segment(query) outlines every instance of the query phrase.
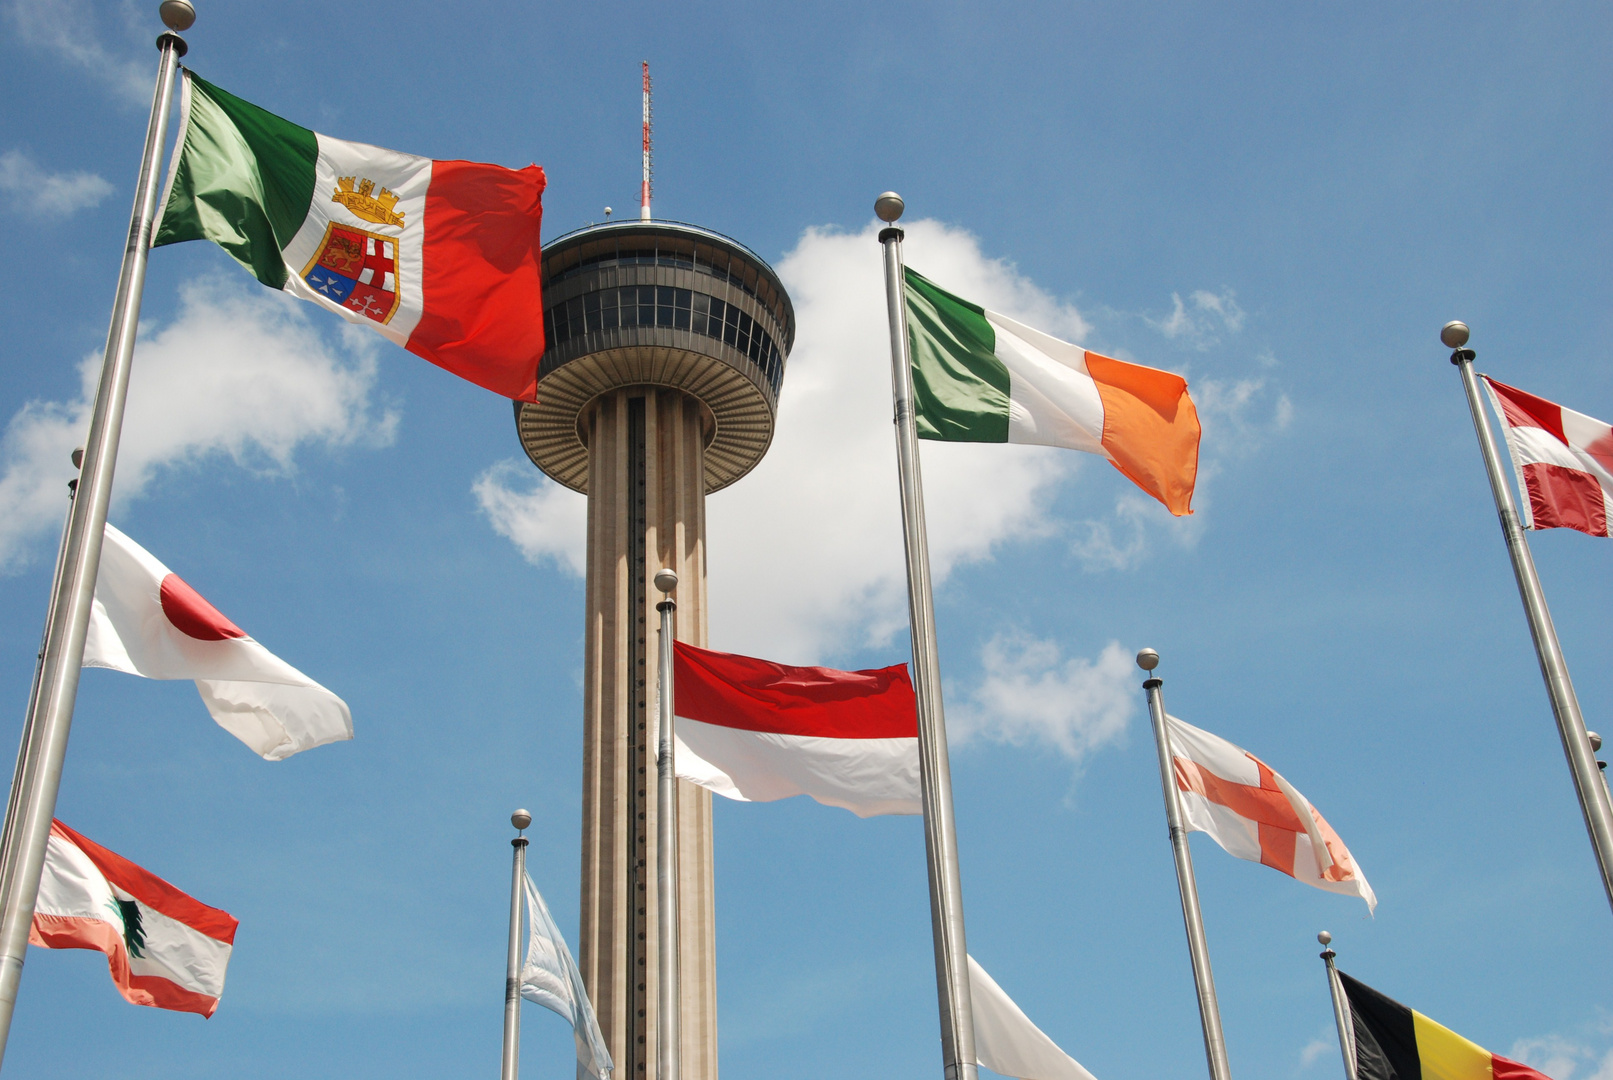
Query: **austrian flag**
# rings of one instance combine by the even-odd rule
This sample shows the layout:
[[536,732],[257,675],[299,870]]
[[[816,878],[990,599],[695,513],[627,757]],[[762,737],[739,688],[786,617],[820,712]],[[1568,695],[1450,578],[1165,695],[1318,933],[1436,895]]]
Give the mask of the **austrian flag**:
[[1530,529],[1568,528],[1608,538],[1613,505],[1613,426],[1481,375],[1498,414],[1502,417],[1504,433],[1521,492],[1527,494],[1522,506],[1523,526]]

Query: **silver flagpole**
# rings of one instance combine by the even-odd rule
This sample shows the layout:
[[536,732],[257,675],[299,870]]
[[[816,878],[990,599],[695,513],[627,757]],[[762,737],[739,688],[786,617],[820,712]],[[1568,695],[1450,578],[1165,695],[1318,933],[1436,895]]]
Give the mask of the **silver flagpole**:
[[[1157,746],[1166,812],[1201,1019],[1205,1048],[1211,1080],[1230,1080],[1230,1072],[1188,840],[1175,781],[1173,760],[1162,697],[1162,680],[1151,676],[1144,683]],[[1154,649],[1142,649],[1135,658],[1139,667],[1151,674],[1159,662],[1159,655]]]
[[[158,37],[159,67],[129,229],[77,493],[70,513],[60,575],[51,601],[37,695],[25,723],[23,746],[38,748],[25,764],[21,795],[14,816],[4,823],[0,880],[6,887],[0,899],[0,1059],[9,1034],[72,719],[117,454],[160,181],[160,163],[179,60],[188,49],[183,39],[171,31]],[[165,0],[159,11],[170,30],[188,29],[195,17],[187,0]]]
[[[525,895],[525,851],[529,841],[523,834],[511,840],[513,850],[512,882],[504,1011],[501,1080],[517,1080],[519,1061],[521,994],[520,989],[520,947]],[[524,809],[519,809],[511,814],[511,823],[520,833],[532,823],[531,813]]]
[[1353,1016],[1337,972],[1334,961],[1337,953],[1329,947],[1332,937],[1328,931],[1322,931],[1316,937],[1325,950],[1319,955],[1325,962],[1330,992],[1344,1066],[1346,1080],[1356,1080],[1358,1069],[1353,1028]]
[[673,685],[675,601],[668,596],[676,587],[679,578],[673,570],[664,567],[654,575],[654,584],[666,597],[656,606],[660,616],[658,696],[658,796],[657,809],[658,963],[657,1080],[678,1080],[680,1061],[680,997],[678,891],[678,783],[675,758]]
[[1441,342],[1453,350],[1450,360],[1460,372],[1500,521],[1542,673],[1608,900],[1613,906],[1613,801],[1600,777],[1585,724],[1510,487],[1506,482],[1496,438],[1490,426],[1472,364],[1476,353],[1466,347],[1470,328],[1455,320],[1442,327]]
[[904,295],[904,272],[901,248],[904,232],[893,225],[903,213],[904,203],[895,192],[885,192],[875,201],[876,214],[889,225],[878,234],[883,250],[891,344],[894,413],[910,605],[910,625],[919,736],[923,814],[927,854],[944,1069],[946,1080],[974,1080],[978,1074],[948,753],[936,639]]

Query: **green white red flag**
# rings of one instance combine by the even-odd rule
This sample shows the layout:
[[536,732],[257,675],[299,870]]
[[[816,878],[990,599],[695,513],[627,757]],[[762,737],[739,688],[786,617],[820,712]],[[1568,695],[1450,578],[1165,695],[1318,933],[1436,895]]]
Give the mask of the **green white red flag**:
[[111,979],[130,1003],[212,1016],[222,993],[238,921],[226,912],[201,903],[157,876],[88,839],[58,821],[52,821],[29,943],[43,948],[96,950],[107,955]]
[[536,164],[519,170],[465,161],[434,160],[325,136],[282,119],[185,71],[180,146],[172,163],[154,232],[153,247],[196,239],[214,240],[264,284],[321,305],[473,383],[513,399],[536,401],[537,368],[544,346],[540,282],[541,198],[547,179]]
[[945,291],[908,267],[905,286],[918,437],[941,441],[1021,443],[1062,447],[1099,454],[1175,515],[1188,515],[1197,474],[1200,423],[1184,379],[1173,373],[1116,360],[1053,337]]

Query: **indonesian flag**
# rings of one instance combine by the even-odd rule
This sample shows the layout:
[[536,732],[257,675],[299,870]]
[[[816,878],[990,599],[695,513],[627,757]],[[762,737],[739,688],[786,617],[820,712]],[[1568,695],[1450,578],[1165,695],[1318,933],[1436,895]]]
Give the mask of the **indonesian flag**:
[[101,667],[155,679],[193,679],[213,719],[264,758],[274,761],[325,743],[353,738],[349,707],[336,695],[274,655],[239,628],[152,555],[111,525],[107,525],[83,662],[85,667]]
[[915,696],[905,665],[851,672],[819,667],[792,667],[749,657],[705,650],[678,641],[674,646],[675,755],[677,776],[737,801],[773,801],[804,793],[822,804],[845,808],[860,816],[921,813]]
[[215,241],[262,283],[319,305],[482,387],[514,399],[535,401],[538,363],[544,349],[540,275],[540,231],[545,174],[536,164],[517,171],[490,164],[426,158],[335,138],[295,125],[186,71],[183,75],[181,134],[155,226],[152,247],[197,239]]
[[1503,420],[1503,429],[1520,490],[1528,494],[1521,511],[1525,529],[1569,528],[1607,538],[1613,503],[1613,429],[1608,424],[1501,383],[1487,376],[1482,376],[1496,410]]
[[1376,896],[1341,840],[1328,823],[1294,787],[1262,761],[1227,740],[1167,716],[1167,728],[1185,823],[1190,830],[1205,832],[1231,855],[1272,867],[1304,883],[1331,892],[1360,897],[1375,911]]
[[143,868],[89,840],[58,821],[52,822],[29,941],[32,945],[54,949],[91,949],[107,955],[111,979],[130,1003],[211,1016],[219,1004],[238,920],[224,911],[204,905]]

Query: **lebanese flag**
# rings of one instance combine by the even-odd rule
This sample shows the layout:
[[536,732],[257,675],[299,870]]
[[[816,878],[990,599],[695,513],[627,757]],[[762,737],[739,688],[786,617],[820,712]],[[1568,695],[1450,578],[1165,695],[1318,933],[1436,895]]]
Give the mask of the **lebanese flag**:
[[152,555],[110,524],[106,526],[83,666],[106,668],[154,679],[193,679],[213,719],[267,760],[280,760],[318,745],[353,738],[351,718],[346,702],[257,643]]
[[1609,522],[1613,517],[1613,426],[1481,375],[1497,412],[1503,419],[1503,429],[1520,490],[1528,495],[1521,512],[1525,529],[1572,528],[1598,537],[1610,537]]
[[427,158],[327,136],[292,123],[184,71],[181,131],[154,230],[152,247],[192,240],[213,240],[263,283],[319,305],[484,388],[513,399],[536,401],[537,366],[544,349],[540,272],[541,198],[547,178],[536,164],[517,170],[481,163]]
[[1344,844],[1328,823],[1292,785],[1263,762],[1231,742],[1168,716],[1167,728],[1182,811],[1188,829],[1206,833],[1233,856],[1267,865],[1316,888],[1362,898],[1372,912],[1377,902],[1374,893]]
[[794,667],[743,656],[706,650],[678,642],[674,644],[675,761],[678,777],[739,801],[771,801],[804,794],[826,805],[845,808],[860,816],[921,813],[916,699],[905,665],[851,672],[819,667]]
[[107,955],[111,979],[130,1003],[212,1016],[222,993],[238,921],[226,912],[203,904],[143,868],[89,840],[58,821],[53,820],[29,939],[31,945],[53,949],[91,949]]

